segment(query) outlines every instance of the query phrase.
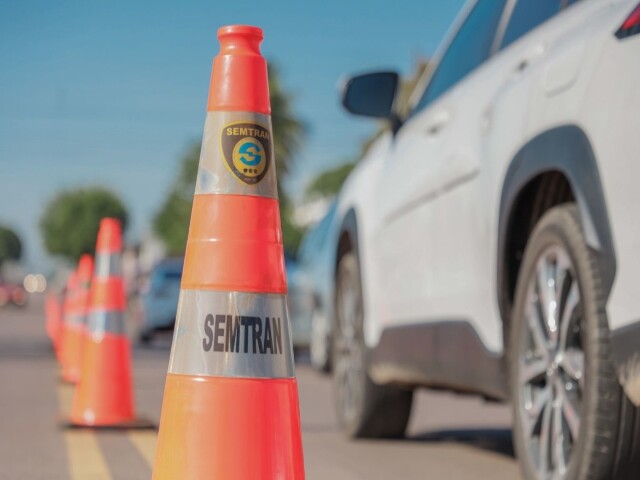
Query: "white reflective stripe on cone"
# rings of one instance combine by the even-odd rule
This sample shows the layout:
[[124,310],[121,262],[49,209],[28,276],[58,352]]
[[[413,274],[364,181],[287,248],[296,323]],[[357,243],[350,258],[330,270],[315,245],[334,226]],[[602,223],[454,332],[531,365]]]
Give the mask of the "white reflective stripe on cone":
[[121,276],[122,272],[121,263],[121,255],[117,253],[97,253],[95,259],[95,278],[107,278],[113,276]]
[[[195,194],[230,194],[262,196],[272,198],[277,198],[277,183],[275,171],[275,164],[273,147],[271,117],[253,112],[236,112],[216,111],[207,113],[203,136]],[[255,165],[244,165],[248,169],[253,167],[260,168],[264,165],[264,176],[255,183],[247,183],[241,179],[241,175],[234,174],[232,170],[232,153],[237,150],[233,146],[240,148],[243,142],[254,140],[260,151],[248,150],[251,157],[247,157],[248,162]],[[261,138],[256,133],[266,133],[269,138]],[[223,148],[223,137],[228,140],[226,148]],[[260,160],[260,155],[264,153],[264,164]],[[231,138],[227,137],[227,132],[234,134]],[[251,126],[256,127],[252,132]]]
[[99,334],[105,333],[118,334],[125,334],[124,321],[122,312],[99,310],[92,310],[88,318],[88,332]]
[[195,375],[254,378],[291,378],[295,375],[288,317],[285,295],[197,290],[181,290],[168,373]]

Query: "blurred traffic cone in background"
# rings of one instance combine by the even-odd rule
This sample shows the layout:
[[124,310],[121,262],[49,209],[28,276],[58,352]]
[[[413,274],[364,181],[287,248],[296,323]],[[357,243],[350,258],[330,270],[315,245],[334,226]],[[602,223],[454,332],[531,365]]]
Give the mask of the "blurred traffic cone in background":
[[72,378],[71,366],[72,352],[76,345],[76,330],[79,329],[76,309],[77,285],[78,287],[77,276],[77,271],[72,271],[67,280],[66,289],[63,301],[63,327],[60,342],[60,354],[59,359],[62,369],[61,374],[63,379],[67,380]]
[[90,307],[84,344],[81,376],[74,396],[70,418],[70,424],[80,426],[116,426],[128,424],[134,420],[134,407],[132,383],[130,345],[125,333],[124,314],[126,303],[121,272],[122,233],[119,220],[112,218],[104,218],[101,222],[97,240],[95,275],[91,286]]
[[259,50],[263,34],[260,28],[245,26],[229,26],[218,31],[222,51],[214,61],[203,142],[186,252],[177,319],[165,389],[153,479],[304,479],[298,399],[286,302],[286,283],[272,138],[266,63]]
[[47,296],[45,302],[46,331],[52,343],[53,348],[57,358],[60,359],[61,351],[61,338],[64,326],[63,323],[63,311],[62,304],[60,300],[60,294],[51,292]]
[[83,254],[79,261],[75,279],[75,286],[72,290],[70,302],[65,311],[70,307],[70,312],[65,315],[65,327],[63,340],[64,356],[62,377],[66,382],[77,383],[80,377],[87,316],[88,310],[91,279],[93,272],[93,258],[87,254]]
[[54,315],[55,315],[54,311],[56,300],[54,293],[49,293],[45,299],[45,327],[47,335],[55,348],[55,339],[53,331]]

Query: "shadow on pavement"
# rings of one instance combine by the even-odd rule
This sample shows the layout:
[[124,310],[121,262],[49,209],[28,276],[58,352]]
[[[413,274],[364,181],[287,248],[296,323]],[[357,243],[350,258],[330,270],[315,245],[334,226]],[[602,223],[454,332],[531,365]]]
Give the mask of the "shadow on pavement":
[[493,429],[482,428],[484,429],[452,429],[421,433],[410,437],[404,440],[415,442],[431,442],[436,443],[441,442],[454,443],[458,443],[511,457],[515,456],[512,440],[512,430],[503,428]]

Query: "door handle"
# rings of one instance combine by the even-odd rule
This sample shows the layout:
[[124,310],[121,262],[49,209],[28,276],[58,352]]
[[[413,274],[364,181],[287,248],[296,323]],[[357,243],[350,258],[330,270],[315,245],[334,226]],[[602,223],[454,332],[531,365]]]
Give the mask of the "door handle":
[[440,110],[435,113],[430,119],[427,124],[427,134],[431,136],[435,136],[448,124],[451,119],[451,114],[449,110]]
[[546,47],[544,44],[540,44],[535,47],[518,62],[515,66],[513,70],[515,75],[517,75],[525,71],[533,63],[539,58],[543,56],[546,51]]
[[515,69],[514,69],[516,73],[519,73],[524,71],[528,68],[529,64],[529,60],[525,59],[523,59],[516,65]]

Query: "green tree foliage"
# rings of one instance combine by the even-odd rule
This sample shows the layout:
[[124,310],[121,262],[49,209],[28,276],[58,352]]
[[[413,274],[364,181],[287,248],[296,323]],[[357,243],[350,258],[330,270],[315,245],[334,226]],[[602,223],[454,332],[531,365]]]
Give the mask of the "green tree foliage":
[[59,255],[72,261],[77,261],[80,256],[85,253],[94,253],[96,241],[100,220],[105,217],[114,217],[120,219],[124,229],[127,223],[128,215],[123,203],[115,194],[108,190],[100,187],[92,187],[63,192],[57,195],[46,208],[40,220],[40,228],[46,249],[53,255]]
[[292,255],[295,255],[299,247],[305,232],[305,229],[300,227],[294,223],[292,219],[293,215],[293,204],[286,199],[280,201],[281,223],[284,249]]
[[5,226],[0,225],[0,267],[6,260],[20,260],[22,253],[22,244],[17,234],[11,229]]
[[[154,230],[163,242],[170,255],[182,255],[185,249],[201,146],[199,142],[188,149],[180,162],[180,171],[167,198],[154,218],[153,223]],[[271,101],[275,161],[279,185],[286,174],[296,152],[300,146],[306,128],[293,112],[291,94],[283,88],[277,69],[270,65],[269,70],[270,102]],[[289,219],[291,207],[285,192],[279,187],[280,205],[283,229],[283,241],[286,249],[294,251],[299,243],[302,233]]]
[[332,197],[338,194],[344,182],[355,166],[355,163],[350,162],[325,171],[316,176],[307,187],[305,193],[308,198],[326,197]]
[[163,242],[170,255],[182,255],[185,249],[197,174],[200,151],[200,142],[188,148],[180,163],[180,171],[168,196],[153,220],[153,229]]
[[[295,154],[301,146],[305,131],[305,126],[293,111],[292,106],[293,97],[290,92],[287,92],[282,85],[277,67],[273,65],[269,65],[269,82],[271,109],[271,113],[274,142],[274,152],[279,184],[289,171],[289,167],[293,160]],[[281,199],[284,192],[280,191]]]

